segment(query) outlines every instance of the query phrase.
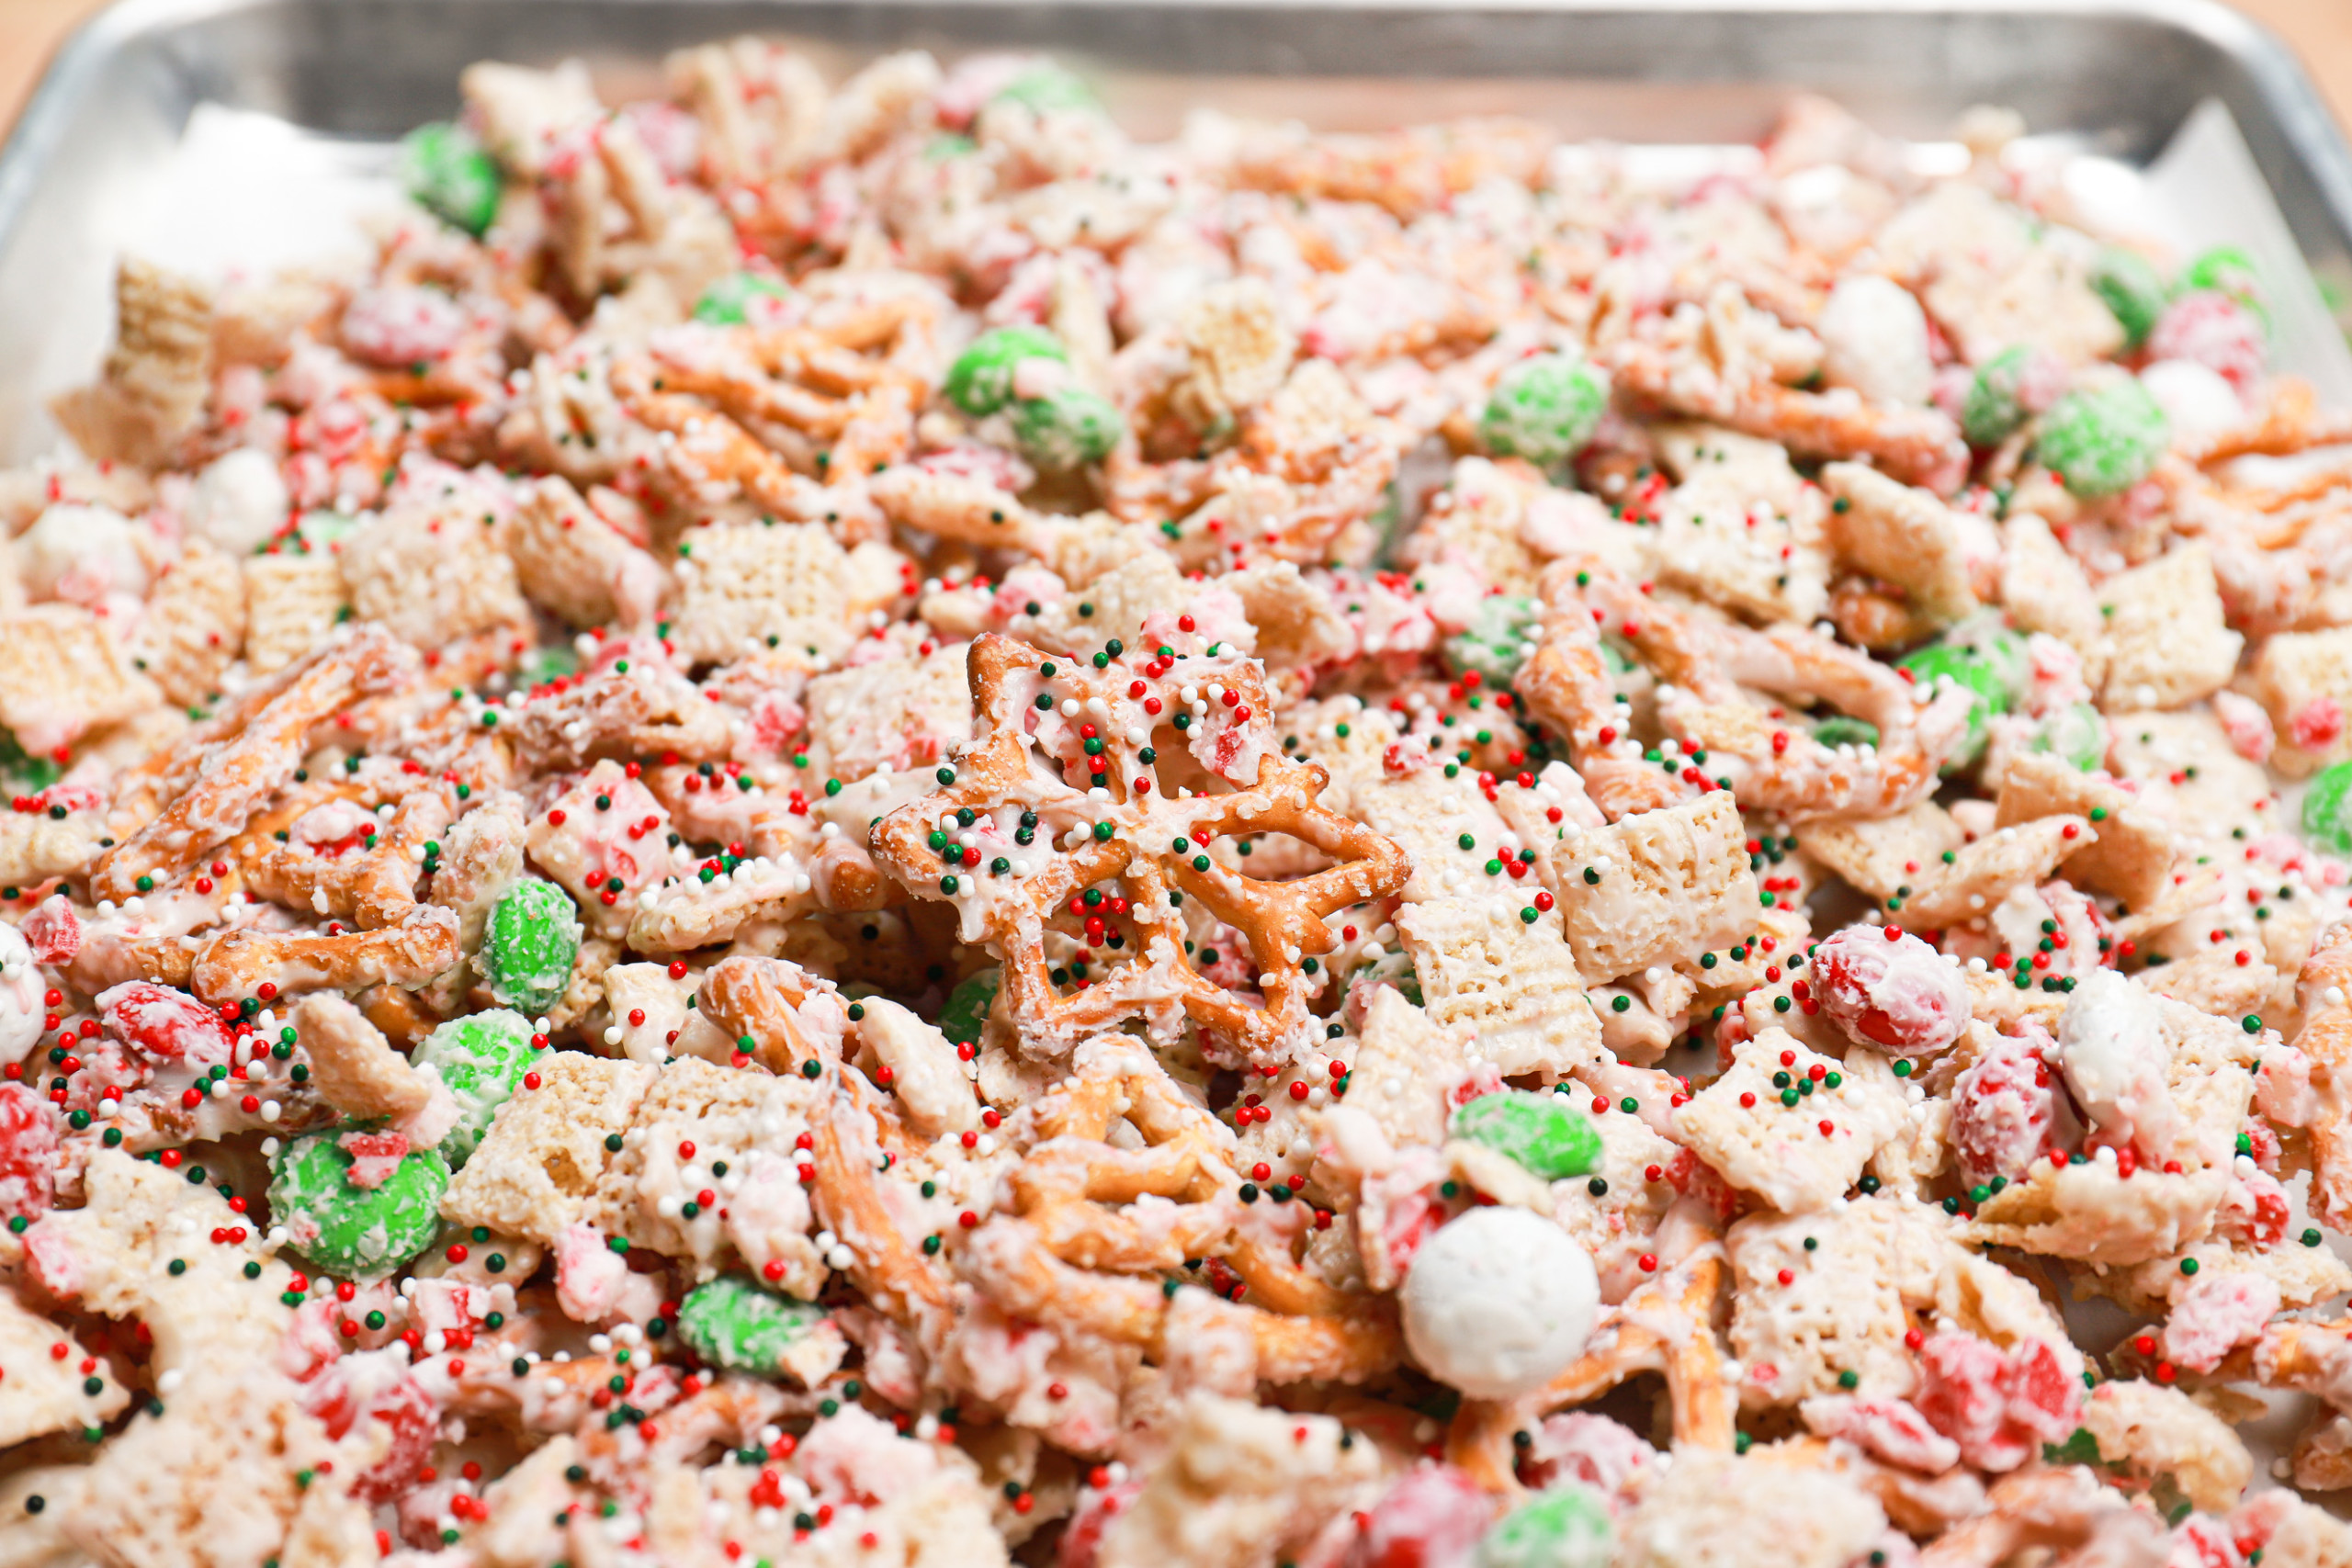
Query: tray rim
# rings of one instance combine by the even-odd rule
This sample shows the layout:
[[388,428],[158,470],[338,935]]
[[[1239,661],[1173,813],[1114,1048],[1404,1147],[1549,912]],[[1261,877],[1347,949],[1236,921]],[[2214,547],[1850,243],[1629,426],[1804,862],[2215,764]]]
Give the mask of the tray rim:
[[[2352,145],[2298,56],[2273,29],[2216,0],[1474,0],[1460,10],[1568,17],[1676,14],[1774,18],[1858,17],[2128,17],[2183,34],[2234,62],[2246,75],[2290,152],[2312,180],[2342,245],[2352,253]],[[115,0],[76,27],[51,56],[0,148],[0,250],[12,244],[40,178],[74,119],[74,111],[113,57],[144,37],[186,24],[266,8],[280,0]],[[1441,0],[1108,0],[1124,10],[1172,12],[1423,13],[1447,8]],[[1014,0],[862,0],[862,8],[876,12],[944,6],[979,12],[1007,8]],[[676,0],[584,0],[585,4],[616,12],[673,7]],[[1044,0],[1045,8],[1101,9],[1106,0]],[[786,22],[796,0],[775,0],[777,22]],[[542,0],[492,0],[526,9]]]

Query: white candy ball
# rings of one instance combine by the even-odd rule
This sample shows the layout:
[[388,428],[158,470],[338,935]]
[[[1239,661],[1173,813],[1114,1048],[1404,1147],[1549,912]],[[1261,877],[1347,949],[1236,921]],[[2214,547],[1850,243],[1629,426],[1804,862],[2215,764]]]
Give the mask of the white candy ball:
[[1886,277],[1866,275],[1843,278],[1832,291],[1815,325],[1825,349],[1824,372],[1831,385],[1852,388],[1867,398],[1909,406],[1925,403],[1931,389],[1934,372],[1925,312],[1910,292]]
[[194,531],[234,557],[249,555],[270,539],[287,516],[290,495],[276,464],[265,451],[241,447],[215,460],[198,477],[187,507],[187,521]]
[[1577,1359],[1590,1337],[1599,1304],[1598,1277],[1588,1253],[1555,1223],[1522,1209],[1493,1206],[1472,1209],[1443,1226],[1419,1249],[1400,1294],[1406,1339],[1415,1358],[1432,1376],[1473,1397],[1501,1400],[1535,1391]]
[[2207,366],[2180,358],[2153,363],[2140,373],[2139,380],[2166,414],[2176,444],[2193,445],[2245,423],[2248,416],[2246,408],[2228,381]]

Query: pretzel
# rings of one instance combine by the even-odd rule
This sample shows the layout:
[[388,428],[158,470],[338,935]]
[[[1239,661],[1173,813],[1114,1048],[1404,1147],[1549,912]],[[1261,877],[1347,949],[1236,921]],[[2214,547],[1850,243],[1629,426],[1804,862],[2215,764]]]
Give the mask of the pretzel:
[[209,1003],[234,1002],[257,995],[264,984],[274,985],[280,993],[329,989],[349,992],[377,984],[422,985],[448,969],[459,958],[457,916],[435,905],[419,905],[392,926],[339,935],[315,935],[235,931],[216,939],[198,953],[190,971],[190,985],[198,997]]
[[[1230,794],[1185,801],[1131,795],[1125,777],[1106,773],[1117,799],[1102,807],[1032,762],[1015,704],[1032,671],[1054,662],[1039,649],[991,633],[974,641],[968,661],[985,737],[943,773],[956,781],[943,791],[887,816],[874,831],[874,848],[901,883],[926,898],[953,897],[937,875],[944,864],[924,841],[932,824],[962,809],[986,816],[1004,840],[1002,815],[1024,807],[1036,811],[1039,835],[1085,831],[1084,846],[1045,863],[1035,874],[960,901],[959,920],[967,940],[984,941],[1003,963],[1006,1000],[1032,1048],[1064,1055],[1081,1039],[1135,1017],[1163,1032],[1177,1011],[1216,1032],[1253,1060],[1281,1060],[1295,1050],[1307,1017],[1302,961],[1335,945],[1322,918],[1351,904],[1389,896],[1402,887],[1408,869],[1404,853],[1387,839],[1310,802],[1329,784],[1326,769],[1264,757],[1253,783]],[[1043,953],[1046,922],[1063,901],[1093,884],[1115,879],[1125,893],[1139,957],[1074,997],[1060,996]],[[1258,883],[1179,850],[1147,850],[1144,845],[1261,830],[1287,831],[1340,862],[1298,882]],[[1171,908],[1170,884],[1245,934],[1259,972],[1264,1006],[1254,1009],[1201,976],[1181,955],[1185,931]],[[1215,739],[1218,756],[1247,754],[1247,736],[1229,731]],[[1250,676],[1245,666],[1234,689],[1246,692]]]
[[365,626],[343,640],[321,649],[239,705],[243,722],[200,739],[195,731],[174,752],[195,775],[154,818],[97,860],[91,881],[95,894],[119,901],[137,894],[142,878],[152,886],[176,877],[211,847],[242,829],[256,807],[288,779],[301,759],[310,728],[363,694],[389,689],[408,676],[414,656],[385,631]]
[[353,920],[363,931],[394,924],[417,904],[415,890],[427,846],[446,835],[457,806],[453,790],[437,784],[406,792],[390,819],[379,828],[373,814],[366,816],[365,840],[373,846],[355,848],[344,840],[322,846],[293,843],[289,833],[308,813],[341,801],[376,805],[378,791],[337,786],[296,796],[293,802],[255,818],[252,827],[232,842],[232,855],[247,885],[274,901],[316,915]]
[[1669,1393],[1675,1445],[1729,1452],[1734,1449],[1736,1402],[1713,1325],[1715,1301],[1724,1280],[1721,1256],[1708,1251],[1644,1285],[1620,1305],[1605,1309],[1594,1331],[1594,1347],[1538,1393],[1512,1402],[1464,1401],[1445,1438],[1446,1457],[1490,1491],[1516,1496],[1523,1490],[1515,1474],[1514,1435],[1552,1411],[1586,1403],[1643,1372],[1662,1373]]
[[[1308,1275],[1281,1251],[1240,1231],[1248,1215],[1232,1199],[1242,1187],[1231,1163],[1232,1136],[1210,1116],[1187,1103],[1162,1074],[1124,1057],[1098,1059],[1074,1083],[1050,1091],[1035,1109],[1036,1141],[1009,1180],[1006,1206],[969,1236],[956,1255],[958,1272],[1010,1313],[1140,1347],[1149,1360],[1170,1357],[1170,1303],[1180,1292],[1134,1275],[1174,1271],[1190,1258],[1220,1258],[1243,1281],[1255,1299],[1215,1313],[1221,1330],[1247,1334],[1259,1379],[1281,1384],[1306,1380],[1360,1382],[1392,1366],[1401,1352],[1396,1324],[1386,1305],[1340,1292]],[[1148,1196],[1182,1204],[1165,1226],[1105,1208]],[[1103,1142],[1122,1116],[1140,1134],[1147,1147],[1129,1153]]]

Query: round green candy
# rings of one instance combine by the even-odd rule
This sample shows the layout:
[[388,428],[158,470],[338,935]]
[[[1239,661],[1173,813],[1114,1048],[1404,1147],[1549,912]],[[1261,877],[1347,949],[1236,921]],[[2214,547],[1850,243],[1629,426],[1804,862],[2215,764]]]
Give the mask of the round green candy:
[[2177,280],[2176,293],[2182,294],[2209,289],[2222,292],[2260,318],[2267,327],[2268,317],[2254,261],[2246,252],[2236,246],[2219,246],[2202,253],[2189,263]]
[[2148,477],[2164,453],[2169,438],[2167,417],[2151,394],[2134,378],[2069,392],[2043,414],[2037,439],[2037,455],[2071,493],[2089,499],[2120,493]]
[[1963,434],[1970,446],[1982,449],[1998,446],[2023,425],[2029,414],[2020,399],[2020,390],[2032,357],[2032,351],[2020,345],[2003,351],[1976,369],[1962,404],[1962,422]]
[[1011,326],[982,333],[952,364],[943,389],[946,399],[967,414],[981,416],[995,412],[1012,400],[1012,377],[1020,364],[1037,357],[1066,364],[1069,356],[1053,334],[1034,326]]
[[2324,851],[2341,857],[2352,857],[2352,761],[2331,765],[2312,777],[2302,799],[2301,818],[2303,834]]
[[434,1070],[459,1105],[459,1116],[437,1148],[453,1169],[463,1166],[488,1130],[498,1108],[515,1093],[536,1054],[531,1046],[532,1024],[520,1014],[507,1010],[493,1010],[440,1023],[414,1050],[413,1065]]
[[1596,1490],[1577,1483],[1566,1483],[1551,1488],[1510,1512],[1481,1538],[1471,1558],[1472,1568],[1608,1568],[1612,1550],[1612,1528],[1606,1506]]
[[1080,77],[1059,66],[1043,62],[1019,73],[991,96],[990,103],[1008,102],[1019,104],[1038,112],[1061,111],[1102,112],[1100,98]]
[[1603,373],[1578,356],[1552,353],[1523,359],[1511,366],[1498,379],[1477,423],[1481,438],[1489,450],[1500,456],[1516,456],[1545,467],[1571,458],[1589,442],[1607,406],[1611,389]]
[[2036,728],[2029,748],[2035,752],[2053,754],[2081,772],[2092,772],[2104,764],[2108,740],[2106,723],[2097,708],[2089,704],[2072,704],[2045,717]]
[[790,291],[781,281],[750,271],[738,271],[718,279],[707,287],[693,310],[694,320],[709,324],[730,325],[745,322],[747,310],[753,300],[762,298],[779,299],[786,297]]
[[499,898],[489,918],[477,960],[495,1001],[536,1017],[549,1007],[568,989],[583,930],[571,896],[550,882],[533,877],[520,881]]
[[1478,600],[1465,629],[1445,640],[1443,652],[1455,673],[1476,671],[1487,685],[1506,691],[1522,662],[1534,649],[1542,606],[1532,598],[1505,594],[1492,594]]
[[968,155],[978,151],[978,145],[969,136],[955,133],[944,133],[933,137],[924,146],[922,155],[925,162],[937,164]]
[[450,1168],[436,1151],[418,1148],[402,1155],[388,1177],[375,1187],[359,1186],[352,1179],[356,1159],[337,1140],[356,1130],[345,1127],[290,1139],[271,1160],[272,1178],[267,1193],[274,1223],[286,1228],[292,1248],[327,1273],[356,1279],[375,1279],[390,1273],[423,1251],[432,1241],[439,1225],[438,1204],[450,1181]]
[[1454,1111],[1449,1123],[1450,1135],[1501,1152],[1542,1179],[1554,1180],[1589,1173],[1599,1168],[1602,1154],[1601,1139],[1585,1116],[1560,1095],[1506,1089],[1476,1098]]
[[1816,722],[1813,728],[1814,737],[1820,744],[1833,748],[1844,745],[1875,746],[1879,739],[1879,729],[1867,721],[1843,715],[1833,714]]
[[580,671],[582,661],[576,650],[568,643],[557,642],[532,649],[521,661],[515,679],[527,689],[575,674]]
[[480,238],[495,218],[503,186],[496,164],[469,131],[453,124],[434,122],[413,130],[401,144],[401,168],[404,188],[418,204],[452,225]]
[[947,1039],[958,1044],[977,1044],[1001,983],[1001,970],[993,966],[977,972],[958,983],[951,991],[938,1018],[937,1026]]
[[828,1315],[822,1308],[764,1290],[741,1274],[725,1274],[690,1291],[682,1302],[677,1325],[687,1345],[706,1362],[721,1368],[773,1377],[783,1371],[786,1353]]
[[1115,405],[1098,394],[1070,384],[1038,398],[1023,400],[1013,404],[1012,422],[1015,438],[1025,457],[1044,469],[1066,470],[1101,460],[1115,446],[1125,430],[1124,418]]
[[2124,330],[2128,347],[2136,348],[2143,343],[2165,307],[2166,298],[2164,283],[2152,265],[2136,252],[2112,246],[2101,254],[2092,271],[2091,285]]
[[2028,655],[2023,638],[1997,625],[1975,620],[1955,628],[1943,638],[1905,656],[1897,664],[1912,671],[1917,685],[1931,691],[1945,676],[1973,694],[1963,741],[1946,761],[1941,771],[1948,775],[1972,764],[1983,752],[1989,717],[2007,712],[2024,682]]

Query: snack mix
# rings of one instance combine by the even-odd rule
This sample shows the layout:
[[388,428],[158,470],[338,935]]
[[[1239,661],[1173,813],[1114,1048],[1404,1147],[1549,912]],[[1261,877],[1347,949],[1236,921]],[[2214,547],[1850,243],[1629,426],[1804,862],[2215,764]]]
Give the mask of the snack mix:
[[890,1568],[2346,1568],[2352,1534],[2310,1498],[2352,1487],[2352,1111],[2334,1073],[2352,1066],[2352,423],[2267,367],[2276,296],[2239,252],[2167,257],[2091,228],[2011,115],[1975,110],[1940,150],[1894,143],[1815,99],[1702,180],[1509,119],[1344,136],[1195,112],[1171,142],[1129,141],[1079,78],[1038,58],[888,56],[836,83],[787,48],[745,39],[673,55],[665,96],[605,108],[582,69],[471,68],[463,116],[404,143],[409,206],[364,274],[196,279],[127,259],[102,373],[52,405],[72,453],[0,476],[0,707],[12,801],[0,839],[0,1562],[72,1567]]

